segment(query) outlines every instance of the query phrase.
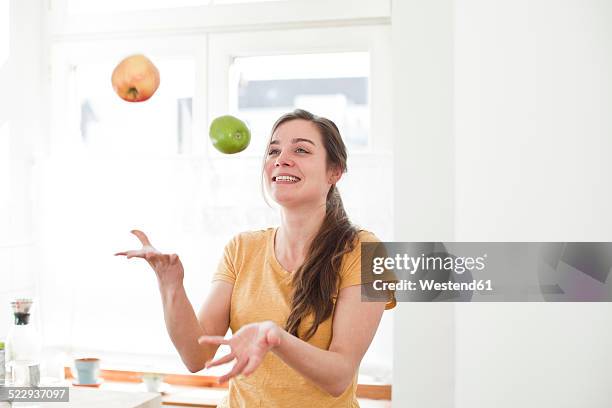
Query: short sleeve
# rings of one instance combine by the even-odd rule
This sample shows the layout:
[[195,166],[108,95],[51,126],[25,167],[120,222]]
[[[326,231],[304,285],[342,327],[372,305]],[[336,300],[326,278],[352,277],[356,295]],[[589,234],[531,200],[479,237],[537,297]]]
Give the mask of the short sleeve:
[[212,278],[212,282],[217,280],[221,280],[229,283],[234,284],[236,280],[236,275],[237,243],[237,238],[235,237],[228,242],[224,248],[223,255],[220,260],[216,271]]
[[[361,261],[361,243],[368,242],[381,242],[373,233],[366,231],[361,231],[359,234],[359,240],[355,248],[350,252],[345,255],[340,273],[339,291],[347,287],[362,284]],[[389,290],[387,303],[385,309],[390,309],[396,306],[395,293]]]
[[345,255],[343,261],[340,273],[340,277],[339,290],[343,289],[347,287],[361,284],[361,242],[365,242],[363,235],[367,235],[369,239],[375,238],[374,234],[362,232],[354,249]]

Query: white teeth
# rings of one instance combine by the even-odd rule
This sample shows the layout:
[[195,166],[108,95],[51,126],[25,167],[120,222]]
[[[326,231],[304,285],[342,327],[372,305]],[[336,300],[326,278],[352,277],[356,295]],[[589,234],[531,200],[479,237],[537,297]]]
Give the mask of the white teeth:
[[275,180],[278,181],[289,181],[296,182],[300,180],[299,178],[291,176],[276,176]]

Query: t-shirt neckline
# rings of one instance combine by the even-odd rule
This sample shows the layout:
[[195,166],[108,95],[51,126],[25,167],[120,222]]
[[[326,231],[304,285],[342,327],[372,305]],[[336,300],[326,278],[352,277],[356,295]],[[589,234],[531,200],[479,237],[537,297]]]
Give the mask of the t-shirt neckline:
[[273,266],[278,270],[287,275],[291,275],[292,273],[286,270],[280,263],[276,257],[274,248],[275,244],[275,239],[277,232],[279,228],[278,227],[274,228],[271,228],[271,231],[268,243],[268,253],[269,257],[272,261]]

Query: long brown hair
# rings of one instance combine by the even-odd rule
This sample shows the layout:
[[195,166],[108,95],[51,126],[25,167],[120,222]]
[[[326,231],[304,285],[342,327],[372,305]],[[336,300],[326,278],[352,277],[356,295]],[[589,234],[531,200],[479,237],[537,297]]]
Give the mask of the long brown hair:
[[[332,299],[336,294],[343,255],[354,249],[359,231],[348,219],[338,190],[334,184],[329,189],[326,200],[326,213],[322,224],[311,243],[303,264],[294,273],[292,279],[293,289],[290,313],[284,329],[298,338],[298,329],[302,320],[312,313],[314,317],[313,324],[304,335],[304,340],[308,340],[315,334],[319,324],[328,319],[333,311]],[[330,120],[301,109],[297,109],[280,117],[273,125],[271,135],[282,124],[292,120],[301,119],[306,120],[316,125],[320,133],[327,155],[326,163],[327,169],[336,168],[343,172],[347,172],[347,151],[337,126]]]

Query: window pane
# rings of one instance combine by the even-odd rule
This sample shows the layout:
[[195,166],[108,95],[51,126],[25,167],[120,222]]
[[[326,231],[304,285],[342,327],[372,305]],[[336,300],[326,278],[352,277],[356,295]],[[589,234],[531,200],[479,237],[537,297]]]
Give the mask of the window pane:
[[117,62],[81,64],[76,67],[76,85],[78,96],[78,110],[81,141],[91,152],[123,155],[132,153],[139,154],[153,153],[158,154],[170,154],[181,153],[184,145],[191,136],[191,104],[194,88],[195,68],[193,60],[183,59],[152,59],[161,73],[161,81],[157,92],[147,101],[136,103],[129,103],[122,100],[115,94],[110,82],[110,76]]
[[281,115],[296,108],[302,108],[335,121],[350,151],[367,149],[369,137],[369,53],[365,52],[349,53],[306,54],[273,56],[236,57],[230,69],[230,107],[240,117],[246,120],[251,128],[254,148],[249,150],[262,154],[269,134],[271,124]]

